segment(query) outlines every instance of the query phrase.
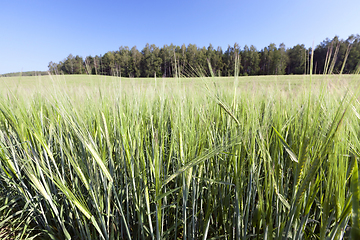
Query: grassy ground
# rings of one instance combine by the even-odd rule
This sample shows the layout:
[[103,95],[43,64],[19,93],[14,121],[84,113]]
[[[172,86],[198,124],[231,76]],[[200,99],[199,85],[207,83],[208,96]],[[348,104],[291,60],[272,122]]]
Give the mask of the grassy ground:
[[[122,78],[106,76],[82,75],[69,75],[65,76],[43,76],[21,77],[0,77],[0,92],[7,95],[9,91],[19,95],[50,92],[57,91],[58,88],[71,92],[77,90],[86,92],[90,92],[101,89],[122,89],[129,90],[137,88],[143,89],[157,87],[157,88],[165,86],[167,91],[172,91],[182,88],[200,91],[204,90],[204,83],[212,85],[214,81],[219,87],[233,90],[234,86],[234,77],[206,78],[183,78],[180,80],[173,78]],[[307,75],[293,75],[291,76],[259,76],[239,77],[236,84],[240,90],[253,91],[261,91],[268,88],[288,92],[294,90],[302,89],[309,86],[311,78]],[[329,76],[319,75],[312,76],[312,86],[318,89],[321,84],[328,84],[328,87],[336,86],[349,87],[355,87],[359,79],[358,75],[333,75]]]
[[[92,84],[98,85],[102,83],[110,84],[118,82],[120,78],[108,76],[84,75],[73,75],[59,76],[54,75],[50,76],[45,76],[1,77],[0,82],[1,86],[14,87],[33,87],[39,84],[46,85],[51,85],[56,82],[73,85],[88,86],[92,86]],[[289,83],[299,84],[309,80],[309,75],[282,75],[280,76],[256,76],[238,77],[239,83],[245,84],[250,83],[256,83],[260,84],[265,83]],[[312,77],[314,81],[330,80],[332,81],[337,80],[348,81],[359,77],[355,75],[314,75]],[[149,83],[154,82],[155,78],[126,78],[122,77],[121,80],[124,83],[136,82]],[[234,80],[234,77],[215,77],[215,82],[221,82],[225,84],[233,84]],[[204,82],[199,78],[185,78],[180,82],[184,83],[199,82]],[[166,82],[171,83],[178,82],[178,80],[174,78],[157,78],[158,82],[165,79]],[[209,79],[208,77],[203,79]]]
[[274,76],[227,78],[147,79],[133,79],[83,75],[79,76],[52,76],[12,78],[0,78],[0,160],[0,238],[32,237],[42,239],[233,239],[343,239],[360,237],[360,220],[358,166],[360,154],[360,106],[356,98],[359,76],[352,75],[314,76],[310,82],[309,76]]

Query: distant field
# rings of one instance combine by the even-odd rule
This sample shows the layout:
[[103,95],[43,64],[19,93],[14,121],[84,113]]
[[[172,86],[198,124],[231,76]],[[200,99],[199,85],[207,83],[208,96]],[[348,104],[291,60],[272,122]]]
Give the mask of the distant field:
[[[83,75],[62,75],[60,76],[2,77],[0,77],[0,91],[24,91],[30,93],[37,92],[44,89],[55,88],[59,87],[62,89],[66,89],[70,90],[75,88],[79,88],[85,90],[90,90],[94,88],[118,88],[122,87],[126,89],[129,88],[135,88],[158,87],[166,87],[167,89],[186,88],[194,90],[203,88],[205,83],[213,85],[214,81],[221,88],[234,88],[234,77],[198,78],[183,78],[179,79],[171,78],[140,78],[122,78],[107,76]],[[242,89],[253,90],[271,88],[277,88],[283,90],[291,90],[291,88],[303,87],[309,84],[310,80],[309,75],[283,75],[281,76],[256,76],[238,77],[237,86]],[[313,87],[326,83],[334,86],[338,85],[343,87],[355,84],[360,81],[360,77],[356,75],[313,75],[312,80]]]
[[310,82],[310,76],[268,76],[229,78],[134,79],[103,76],[71,75],[67,76],[49,76],[0,78],[0,239],[22,239],[26,236],[38,239],[295,239],[360,239],[360,190],[358,159],[360,159],[360,104],[357,98],[360,79],[358,75],[313,76]]

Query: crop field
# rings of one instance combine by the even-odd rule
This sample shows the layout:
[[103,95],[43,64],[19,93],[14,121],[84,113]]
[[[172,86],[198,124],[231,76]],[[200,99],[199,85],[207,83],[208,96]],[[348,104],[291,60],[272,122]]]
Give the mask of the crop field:
[[360,239],[360,189],[358,160],[360,156],[360,104],[358,100],[360,75],[309,75],[212,78],[157,78],[139,79],[81,75],[52,76],[0,78],[0,239],[254,239]]

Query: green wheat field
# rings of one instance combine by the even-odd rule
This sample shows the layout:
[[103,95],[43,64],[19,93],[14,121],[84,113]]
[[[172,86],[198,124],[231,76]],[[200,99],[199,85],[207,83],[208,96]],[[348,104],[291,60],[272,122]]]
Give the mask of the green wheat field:
[[360,239],[360,189],[358,161],[360,157],[360,108],[359,97],[360,75],[316,75],[201,78],[138,79],[82,75],[62,76],[53,76],[0,78],[0,239],[247,239]]

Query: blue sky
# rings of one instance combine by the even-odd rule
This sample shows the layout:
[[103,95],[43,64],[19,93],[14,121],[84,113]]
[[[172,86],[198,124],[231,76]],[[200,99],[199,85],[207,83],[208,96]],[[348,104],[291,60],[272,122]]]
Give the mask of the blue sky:
[[104,54],[108,51],[118,50],[120,46],[137,46],[140,52],[147,42],[161,47],[166,44],[182,45],[195,44],[199,47],[207,46],[211,43],[215,47],[220,46],[224,49],[236,42],[243,48],[246,44],[255,46],[259,50],[272,43],[279,44],[283,42],[288,48],[298,44],[304,44],[310,48],[313,43],[317,45],[326,38],[332,38],[336,35],[345,40],[350,34],[360,34],[360,0],[305,0],[301,1],[281,0],[266,1],[262,0],[223,0],[219,1],[211,0],[172,1],[168,0],[94,1],[86,1],[66,0],[60,1],[46,0],[12,0],[0,2],[0,74],[21,71],[46,70],[50,61],[59,62],[70,54],[83,56]]

